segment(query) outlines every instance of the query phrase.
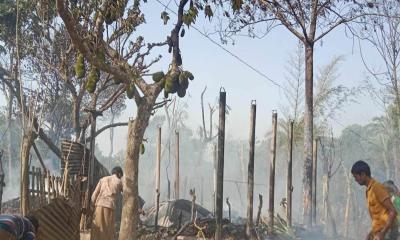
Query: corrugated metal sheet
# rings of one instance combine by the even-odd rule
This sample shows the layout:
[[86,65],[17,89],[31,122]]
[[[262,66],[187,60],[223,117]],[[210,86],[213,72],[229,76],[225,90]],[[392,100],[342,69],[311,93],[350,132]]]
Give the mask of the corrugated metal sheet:
[[39,232],[37,238],[39,240],[79,240],[80,236],[79,227],[80,219],[80,215],[79,208],[73,206],[65,200],[61,198],[57,198],[50,203],[46,206],[32,212],[39,220]]
[[[88,162],[89,162],[90,152],[84,145],[80,143],[67,140],[63,140],[61,144],[62,155],[63,161],[61,161],[61,166],[62,172],[65,167],[65,163],[68,159],[69,163],[69,174],[72,175],[77,174],[87,176]],[[109,175],[108,171],[95,157],[95,171],[94,169],[95,176],[94,178],[96,183],[101,177]]]

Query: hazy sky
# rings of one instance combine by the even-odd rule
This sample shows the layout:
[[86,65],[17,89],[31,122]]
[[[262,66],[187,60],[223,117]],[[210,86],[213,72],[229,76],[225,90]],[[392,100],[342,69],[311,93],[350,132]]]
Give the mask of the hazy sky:
[[[271,114],[273,109],[279,109],[279,105],[285,102],[284,95],[279,88],[240,62],[193,29],[191,27],[181,41],[181,48],[184,68],[194,73],[196,79],[190,83],[187,96],[180,101],[186,101],[189,106],[188,110],[189,114],[188,127],[197,128],[201,123],[200,96],[202,89],[207,86],[205,103],[214,103],[217,99],[220,87],[225,87],[227,94],[227,103],[232,109],[226,124],[228,136],[245,139],[248,135],[248,124],[251,99],[257,100],[257,113],[256,134],[259,139],[265,134],[271,124]],[[277,27],[263,39],[252,39],[245,37],[237,37],[235,45],[225,45],[226,48],[266,75],[272,80],[282,84],[285,80],[285,66],[291,52],[296,50],[297,39],[283,27]],[[345,36],[344,28],[339,28],[323,39],[323,45],[317,44],[315,52],[315,70],[328,63],[333,57],[341,55],[345,59],[339,67],[337,84],[342,84],[348,87],[358,86],[365,80],[366,72],[359,55],[358,44]],[[160,14],[165,8],[153,0],[143,5],[143,11],[146,15],[147,24],[140,26],[138,30],[143,34],[147,42],[163,41],[171,29],[171,22],[166,26],[162,25]],[[360,96],[357,104],[348,104],[343,113],[337,116],[341,124],[366,123],[373,117],[382,113],[367,96]],[[164,59],[154,66],[154,71],[162,70],[167,71],[170,58],[166,47],[154,52],[154,56],[162,54]],[[114,153],[126,146],[126,127],[118,127],[116,132]],[[117,121],[126,121],[130,117],[134,117],[136,110],[133,100],[128,100],[127,109]],[[372,48],[365,46],[364,54],[372,66],[379,66],[380,62]],[[200,14],[195,26],[203,31],[213,29],[212,24]],[[99,136],[98,142],[104,153],[108,153],[109,149],[108,131]],[[334,130],[338,134],[343,127],[337,123],[333,123]],[[219,43],[219,36],[215,35],[211,37]],[[171,8],[176,9],[175,3],[171,0]],[[6,105],[2,96],[0,100],[1,105]],[[172,21],[175,16],[170,13]],[[163,114],[162,108],[159,112]],[[170,2],[166,0],[162,2]]]
[[[193,72],[196,79],[189,84],[188,95],[181,101],[186,101],[189,106],[189,116],[188,125],[196,129],[201,123],[200,94],[204,87],[208,86],[204,102],[214,103],[218,97],[220,86],[225,87],[227,94],[227,103],[233,109],[227,119],[226,131],[229,136],[245,139],[248,137],[248,125],[251,99],[257,100],[257,117],[256,130],[257,138],[261,138],[270,127],[272,110],[277,109],[286,101],[281,89],[248,67],[243,64],[196,31],[190,28],[181,42],[181,48],[183,59],[183,67]],[[230,51],[266,75],[272,80],[281,84],[285,81],[285,66],[291,52],[296,50],[297,39],[282,27],[278,27],[262,39],[253,39],[245,37],[237,37],[234,45],[223,45]],[[318,42],[315,52],[315,72],[320,67],[328,64],[334,56],[344,56],[344,61],[339,65],[337,84],[342,84],[348,87],[358,86],[365,80],[366,72],[360,57],[358,45],[345,36],[344,28],[339,28],[324,38],[322,46]],[[344,113],[337,116],[341,123],[332,123],[335,131],[338,134],[343,127],[339,124],[348,124],[356,123],[365,124],[373,117],[379,115],[381,111],[367,95],[358,97],[357,104],[351,103],[344,109]],[[152,13],[146,17],[147,25],[138,30],[143,31],[146,41],[160,41],[169,33],[171,26],[163,26],[159,15],[165,8],[155,1],[149,1],[144,6],[144,13]],[[121,148],[125,148],[126,134],[126,128],[118,128],[115,133],[121,138],[115,138],[116,151]],[[195,26],[203,32],[213,30],[212,24],[200,14]],[[365,46],[364,56],[374,66],[379,66],[379,62],[376,54],[370,46]],[[166,72],[170,58],[165,49],[161,52],[164,56],[164,60],[157,64],[154,70],[162,69]],[[131,100],[126,110],[120,119],[122,121],[135,114],[135,106]],[[109,141],[107,136],[99,141],[104,151],[108,152]],[[212,38],[219,42],[218,36],[213,34]],[[173,1],[170,8],[176,8]],[[174,20],[174,15],[170,13],[172,20]],[[159,113],[163,115],[162,109]]]

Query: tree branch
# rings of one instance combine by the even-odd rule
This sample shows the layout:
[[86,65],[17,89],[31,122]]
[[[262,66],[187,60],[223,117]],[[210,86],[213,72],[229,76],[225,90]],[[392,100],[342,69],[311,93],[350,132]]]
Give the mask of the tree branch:
[[[274,14],[279,21],[291,32],[299,39],[303,42],[305,41],[305,36],[302,36],[284,16],[282,12],[278,9],[272,6],[269,5],[272,5],[265,0],[259,0],[259,2],[263,4],[267,7],[272,11],[274,12]],[[275,0],[273,1],[276,2]]]
[[[94,137],[96,137],[104,131],[110,128],[121,126],[128,126],[128,122],[122,122],[118,123],[115,123],[107,125],[103,127],[95,132]],[[86,139],[87,142],[91,141],[92,137],[91,136],[87,138]]]
[[202,117],[203,129],[204,139],[205,139],[209,138],[207,137],[207,133],[205,123],[204,105],[203,99],[205,92],[207,88],[207,85],[202,92],[201,95],[201,103]]

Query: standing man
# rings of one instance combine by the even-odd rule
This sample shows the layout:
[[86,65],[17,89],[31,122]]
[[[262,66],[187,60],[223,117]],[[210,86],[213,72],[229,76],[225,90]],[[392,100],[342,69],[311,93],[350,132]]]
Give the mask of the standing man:
[[123,175],[122,168],[118,166],[112,169],[112,175],[101,178],[97,185],[95,190],[92,195],[91,202],[95,209],[94,212],[93,221],[91,229],[91,240],[114,240],[115,236],[115,207],[116,203],[117,195],[121,193],[123,185],[121,179]]
[[397,213],[391,201],[389,194],[383,185],[371,177],[371,173],[369,165],[363,161],[358,161],[352,165],[351,172],[356,182],[361,185],[366,187],[366,196],[367,200],[368,208],[372,222],[372,227],[371,231],[367,234],[366,240],[395,240],[390,237],[390,232],[394,224]]

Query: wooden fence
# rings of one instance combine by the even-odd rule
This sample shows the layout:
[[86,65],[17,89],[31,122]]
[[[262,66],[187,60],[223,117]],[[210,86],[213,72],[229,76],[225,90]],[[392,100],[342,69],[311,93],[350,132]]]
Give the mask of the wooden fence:
[[75,186],[77,182],[77,175],[74,175],[67,178],[67,182],[63,182],[61,177],[59,176],[52,175],[49,170],[42,170],[41,168],[33,166],[29,174],[29,198],[31,209],[36,209],[44,206],[51,203],[56,198],[62,197],[66,198],[71,195],[71,186]]

